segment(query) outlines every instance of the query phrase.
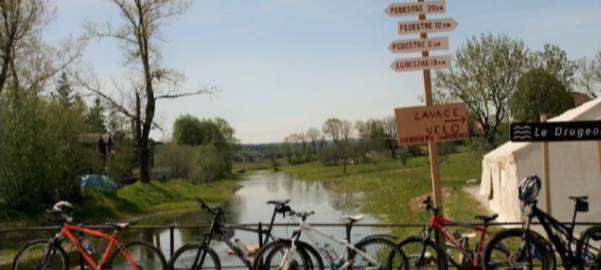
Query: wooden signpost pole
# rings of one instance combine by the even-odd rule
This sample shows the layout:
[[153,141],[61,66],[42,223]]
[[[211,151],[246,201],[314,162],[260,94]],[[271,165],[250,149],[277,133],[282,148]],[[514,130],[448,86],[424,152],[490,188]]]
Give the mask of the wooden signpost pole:
[[[550,168],[549,151],[548,142],[543,142],[542,145],[543,167],[543,178],[544,204],[544,208],[549,215],[553,214],[552,213],[551,200],[551,193],[550,172]],[[543,123],[547,122],[547,116],[548,115],[544,114],[540,116],[540,121]]]
[[[442,194],[440,182],[440,174],[438,164],[437,145],[436,141],[428,144],[430,165],[431,171],[431,176],[434,199],[435,206],[438,210],[438,215],[443,217],[443,207]],[[424,94],[426,106],[433,106],[432,94],[431,72],[428,68],[423,70],[424,90]],[[420,34],[420,39],[426,39],[429,37],[425,31]],[[443,242],[445,238],[437,236],[437,241],[444,246]],[[424,14],[419,15],[419,20],[426,20],[426,15]],[[427,51],[422,52],[422,57],[429,57],[429,52]],[[418,2],[422,2],[425,0],[418,0]]]

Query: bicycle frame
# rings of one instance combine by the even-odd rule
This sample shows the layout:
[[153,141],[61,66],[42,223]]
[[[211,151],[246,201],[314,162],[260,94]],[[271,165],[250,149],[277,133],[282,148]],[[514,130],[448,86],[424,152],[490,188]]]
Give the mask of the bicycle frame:
[[[205,234],[202,242],[205,246],[209,246],[211,241],[213,240],[213,235],[222,229],[239,230],[243,230],[253,232],[259,234],[259,246],[261,247],[266,244],[267,244],[270,239],[275,240],[275,238],[272,233],[274,221],[278,212],[274,210],[270,223],[267,230],[261,229],[253,229],[244,227],[230,226],[225,225],[221,223],[221,218],[223,217],[223,213],[220,213],[214,216],[211,225],[209,229]],[[243,251],[228,239],[220,241],[224,242],[249,269],[252,267],[252,259],[244,254]],[[193,267],[196,267],[196,265],[202,265],[206,256],[206,251],[203,252],[199,252],[194,262]],[[266,237],[263,241],[262,237],[262,233],[266,233]]]
[[[528,219],[525,226],[525,231],[530,231],[531,220],[535,217],[537,217],[556,250],[562,259],[563,265],[566,269],[570,269],[571,267],[579,265],[580,263],[577,256],[572,248],[572,244],[578,245],[581,241],[573,237],[573,233],[575,226],[575,221],[576,213],[575,211],[573,221],[570,227],[563,224],[556,219],[541,210],[533,203],[530,207],[532,212],[528,215]],[[559,236],[553,233],[555,231],[563,235],[568,241],[567,243],[563,243]]]
[[[92,269],[103,269],[104,264],[106,263],[113,247],[116,246],[119,250],[125,257],[132,267],[131,270],[138,270],[137,266],[133,260],[130,255],[124,247],[113,234],[107,234],[97,231],[80,227],[65,223],[62,228],[58,234],[59,238],[62,235],[66,236],[69,241],[75,246],[86,262]],[[102,257],[100,261],[97,264],[84,249],[76,238],[70,231],[74,231],[89,235],[99,238],[103,238],[109,242]]]
[[[346,240],[339,239],[324,231],[313,227],[307,223],[303,220],[299,225],[298,230],[305,233],[309,239],[317,249],[321,253],[322,257],[326,258],[330,264],[334,269],[342,270],[346,269],[352,265],[352,262],[349,261],[347,256],[351,250],[355,252],[363,258],[375,265],[378,265],[378,262],[362,251],[358,249],[353,245]],[[332,241],[339,243],[345,247],[345,254],[342,255],[346,258],[346,263],[339,268],[336,267],[333,259],[326,252],[324,248],[322,248],[320,243],[315,237],[313,233],[320,235]],[[301,234],[299,232],[295,240],[298,240]],[[285,263],[288,265],[288,262]]]
[[[433,215],[429,223],[427,228],[428,234],[424,237],[429,239],[430,235],[429,234],[433,228],[442,234],[444,238],[450,240],[454,247],[458,249],[468,260],[472,266],[477,267],[481,267],[479,258],[481,257],[482,249],[483,251],[484,241],[487,236],[490,238],[492,237],[492,233],[488,231],[486,227],[482,226],[477,226],[452,220],[437,216],[438,215]],[[445,226],[449,225],[456,226],[470,229],[476,231],[480,233],[479,241],[477,245],[475,257],[456,239],[446,230]],[[450,259],[453,264],[458,265],[451,257]]]

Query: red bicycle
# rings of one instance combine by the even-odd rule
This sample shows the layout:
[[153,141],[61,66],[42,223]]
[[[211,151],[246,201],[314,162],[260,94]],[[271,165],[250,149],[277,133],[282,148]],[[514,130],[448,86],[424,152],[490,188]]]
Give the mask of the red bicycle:
[[[57,216],[62,225],[62,230],[50,239],[40,239],[29,242],[17,253],[12,265],[13,270],[35,269],[40,270],[52,269],[69,270],[69,258],[66,251],[62,247],[62,242],[65,237],[70,241],[90,268],[97,270],[103,269],[136,270],[168,270],[167,263],[161,251],[151,244],[137,241],[123,245],[117,238],[118,232],[128,227],[129,223],[110,223],[106,225],[112,226],[114,230],[113,234],[108,234],[78,226],[72,225],[73,215],[73,207],[67,202],[59,202],[49,212]],[[78,232],[82,235],[88,235],[106,240],[107,244],[105,250],[97,263],[92,257],[93,249],[88,242],[81,237],[74,236],[72,232]],[[111,251],[116,248],[115,252]]]
[[[399,247],[404,251],[409,260],[409,269],[447,269],[449,262],[454,267],[458,269],[482,269],[481,264],[481,257],[486,237],[491,238],[493,234],[487,230],[488,223],[496,219],[498,215],[485,216],[479,215],[474,217],[483,221],[483,226],[476,226],[444,218],[438,216],[438,210],[432,204],[432,199],[429,197],[422,202],[427,212],[433,211],[434,215],[422,230],[422,237],[410,237],[399,243]],[[445,239],[447,243],[446,250],[430,239],[433,228]],[[444,227],[448,225],[466,228],[474,231],[474,233],[468,234],[461,234],[457,232],[452,234]],[[470,251],[469,243],[469,239],[477,237],[477,233],[479,233],[479,241],[472,251]]]

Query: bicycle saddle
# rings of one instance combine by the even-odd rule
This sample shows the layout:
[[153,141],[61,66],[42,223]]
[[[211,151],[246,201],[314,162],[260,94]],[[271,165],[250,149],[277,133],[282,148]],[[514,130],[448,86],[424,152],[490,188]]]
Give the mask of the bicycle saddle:
[[346,222],[344,223],[349,223],[356,222],[360,221],[364,219],[365,215],[357,215],[353,216],[347,215],[345,215],[341,218]]
[[588,196],[572,196],[568,198],[576,202],[576,203],[575,207],[577,212],[587,212],[589,211]]
[[272,204],[277,206],[281,206],[286,205],[290,202],[290,199],[286,199],[288,200],[271,200],[266,203],[268,204]]
[[487,223],[496,219],[497,217],[498,219],[498,214],[494,214],[492,215],[476,215],[475,218],[478,219],[482,220],[485,223]]
[[569,199],[576,201],[584,201],[588,200],[588,196],[570,196]]
[[127,228],[128,226],[129,228],[130,223],[106,223],[106,225],[111,226],[116,230],[122,230]]

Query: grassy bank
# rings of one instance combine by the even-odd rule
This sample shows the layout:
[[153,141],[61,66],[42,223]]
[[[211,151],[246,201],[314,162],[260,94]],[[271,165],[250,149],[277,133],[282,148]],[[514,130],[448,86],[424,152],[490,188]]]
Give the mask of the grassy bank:
[[[108,192],[97,190],[84,191],[82,201],[73,202],[75,209],[75,221],[87,224],[99,224],[108,221],[132,219],[136,217],[154,213],[195,208],[194,197],[201,197],[210,202],[218,202],[228,199],[239,187],[235,180],[222,180],[203,185],[195,186],[183,180],[175,179],[164,181],[155,181],[145,184],[139,182],[122,188],[115,192]],[[10,215],[10,219],[2,221],[2,228],[22,226],[57,225],[42,212],[19,212],[13,211]]]
[[[423,223],[425,218],[422,211],[418,209],[421,201],[425,196],[431,194],[430,168],[425,157],[417,157],[409,160],[407,166],[403,166],[399,160],[390,160],[375,164],[365,164],[349,166],[347,174],[343,173],[342,167],[327,167],[315,162],[301,165],[283,167],[281,171],[292,174],[304,180],[334,181],[338,182],[332,189],[342,192],[365,192],[366,196],[360,203],[362,211],[371,214],[384,222],[399,223]],[[445,216],[468,222],[474,221],[473,214],[486,212],[478,203],[462,190],[468,179],[480,179],[481,173],[481,156],[470,153],[451,154],[449,162],[441,165],[441,173],[444,198],[444,210]],[[417,230],[404,230],[397,230],[396,234],[402,235],[415,234]]]

